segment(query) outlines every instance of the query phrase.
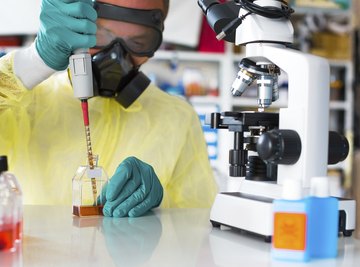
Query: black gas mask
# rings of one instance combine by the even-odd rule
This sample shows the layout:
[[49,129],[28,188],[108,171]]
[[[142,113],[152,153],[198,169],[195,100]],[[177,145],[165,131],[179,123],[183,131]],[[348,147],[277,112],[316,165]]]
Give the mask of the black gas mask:
[[120,104],[126,108],[130,106],[150,84],[150,80],[139,70],[139,66],[136,66],[132,63],[131,56],[146,57],[152,57],[155,52],[159,47],[162,41],[162,36],[164,16],[161,10],[157,9],[147,10],[127,8],[97,1],[93,1],[98,14],[98,18],[116,21],[116,25],[119,29],[123,29],[126,31],[121,31],[120,36],[103,26],[101,22],[97,23],[98,28],[97,33],[97,45],[93,47],[101,50],[92,56],[92,63],[94,82],[94,95],[106,97],[114,97]]
[[92,61],[94,93],[95,96],[112,97],[116,99],[123,107],[127,108],[133,103],[150,84],[150,80],[144,73],[140,72],[138,66],[134,66],[130,58],[130,54],[127,50],[126,47],[121,39],[115,39],[108,45],[92,56]]

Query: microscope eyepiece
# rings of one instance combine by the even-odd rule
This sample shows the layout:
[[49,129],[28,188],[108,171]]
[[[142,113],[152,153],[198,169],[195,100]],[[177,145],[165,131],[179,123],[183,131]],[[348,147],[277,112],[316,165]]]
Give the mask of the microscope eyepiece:
[[[198,0],[198,4],[207,18],[208,23],[218,36],[223,30],[228,25],[236,19],[237,19],[240,10],[240,6],[233,1],[229,1],[222,3],[218,1],[214,0]],[[235,31],[226,35],[223,39],[226,41],[234,43],[235,41]]]

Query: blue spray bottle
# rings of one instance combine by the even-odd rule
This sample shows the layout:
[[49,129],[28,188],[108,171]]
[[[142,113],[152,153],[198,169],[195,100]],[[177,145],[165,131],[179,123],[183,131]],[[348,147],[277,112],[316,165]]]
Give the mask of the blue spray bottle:
[[333,258],[337,256],[338,236],[338,225],[339,221],[338,204],[337,198],[330,196],[329,184],[328,177],[314,177],[311,179],[310,190],[310,194],[306,201],[309,203],[308,226],[308,246],[311,259],[312,258]]

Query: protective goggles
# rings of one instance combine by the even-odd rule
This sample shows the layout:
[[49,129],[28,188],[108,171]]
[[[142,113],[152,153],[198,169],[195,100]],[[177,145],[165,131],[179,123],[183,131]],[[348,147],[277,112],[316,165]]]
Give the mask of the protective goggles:
[[162,34],[164,27],[163,20],[164,22],[164,15],[160,9],[146,10],[128,8],[100,2],[94,0],[94,8],[97,10],[98,18],[113,20],[117,22],[116,24],[119,29],[126,29],[127,34],[116,35],[114,32],[98,24],[97,37],[97,43],[95,48],[103,48],[117,38],[121,38],[126,46],[130,53],[139,56],[146,56],[151,57],[160,46],[162,42]]

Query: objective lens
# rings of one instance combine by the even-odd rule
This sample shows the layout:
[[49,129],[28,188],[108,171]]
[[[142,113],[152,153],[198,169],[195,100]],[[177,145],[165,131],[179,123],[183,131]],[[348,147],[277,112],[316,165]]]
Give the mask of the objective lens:
[[273,84],[274,86],[273,80],[273,76],[271,75],[262,75],[257,79],[258,93],[258,104],[259,108],[265,108],[271,105],[273,97]]
[[246,70],[241,68],[238,73],[236,78],[233,83],[231,89],[232,94],[235,96],[241,96],[245,90],[254,80],[254,75]]

